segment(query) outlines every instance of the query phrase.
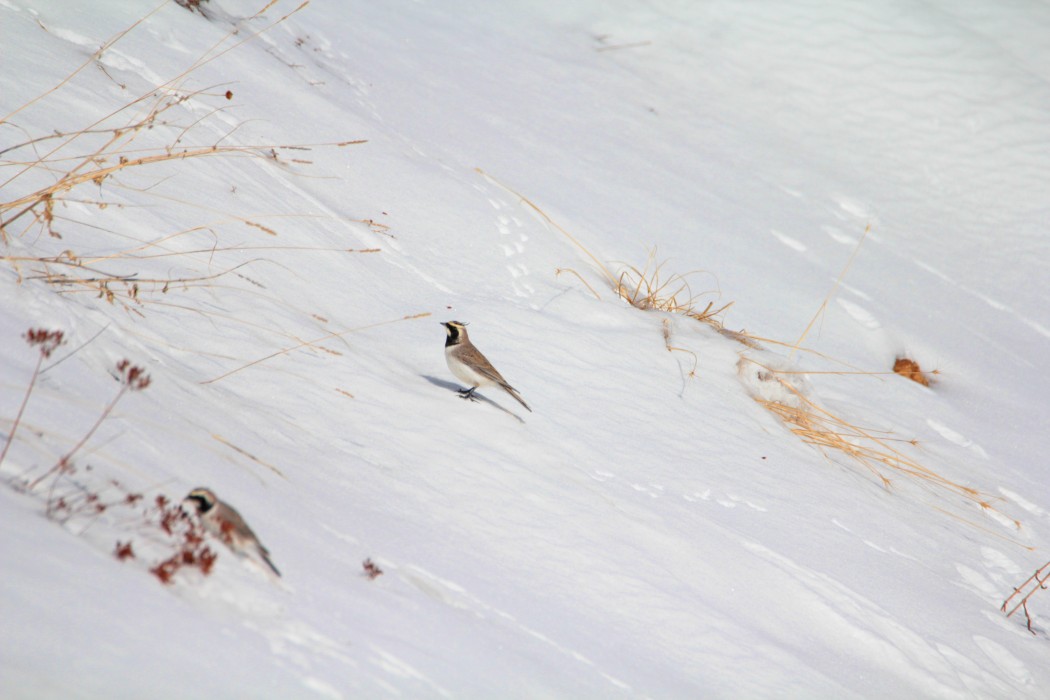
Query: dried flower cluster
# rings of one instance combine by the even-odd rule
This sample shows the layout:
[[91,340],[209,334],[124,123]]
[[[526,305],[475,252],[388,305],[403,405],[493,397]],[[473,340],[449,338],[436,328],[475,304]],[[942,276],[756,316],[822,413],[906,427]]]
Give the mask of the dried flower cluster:
[[167,534],[176,538],[176,551],[168,558],[151,568],[150,572],[165,584],[170,584],[175,574],[182,568],[197,568],[206,576],[210,574],[218,555],[205,543],[205,533],[198,521],[188,518],[178,505],[174,504],[162,495],[158,495],[155,500],[158,526]]
[[151,379],[144,369],[136,365],[132,365],[130,361],[126,359],[122,359],[116,366],[119,380],[132,391],[142,390],[146,388],[150,385]]
[[43,358],[49,358],[56,348],[64,342],[64,333],[60,330],[49,331],[45,329],[40,328],[38,329],[29,329],[23,336],[28,344],[33,347],[38,347]]
[[384,573],[369,557],[363,563],[365,575],[372,581]]

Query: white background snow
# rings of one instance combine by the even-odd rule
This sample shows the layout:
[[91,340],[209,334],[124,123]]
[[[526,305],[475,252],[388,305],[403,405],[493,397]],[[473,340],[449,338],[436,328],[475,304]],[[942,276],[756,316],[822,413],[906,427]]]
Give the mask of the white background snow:
[[[1048,264],[1050,260],[1050,6],[1043,2],[469,2],[279,2],[210,0],[202,13],[165,3],[0,0],[0,202],[47,185],[112,134],[86,134],[52,155],[54,133],[119,127],[143,118],[154,94],[192,94],[122,146],[133,158],[155,148],[363,143],[185,159],[132,168],[65,193],[54,205],[53,237],[28,215],[5,227],[0,286],[0,433],[7,439],[39,354],[20,338],[28,328],[63,329],[68,340],[45,364],[1,469],[0,694],[5,698],[427,698],[1046,697],[1050,686],[1050,592],[1031,598],[1033,628],[998,611],[1005,597],[1050,557]],[[85,434],[119,388],[111,374],[122,357],[148,370],[152,386],[123,396],[52,493],[180,497],[208,485],[242,512],[285,575],[278,585],[222,547],[211,576],[185,569],[166,587],[148,572],[171,548],[133,507],[64,520],[44,516],[51,480],[25,491]],[[805,372],[807,396],[852,423],[886,436],[906,457],[986,498],[991,507],[884,466],[890,488],[856,460],[807,445],[760,405],[736,368],[741,355]],[[793,344],[835,288],[800,352],[773,343],[753,350],[685,316],[634,309],[614,296],[589,258],[564,231],[616,274],[654,254],[666,273],[686,274],[700,305],[731,303],[725,327]],[[472,339],[533,407],[531,414],[491,387],[480,404],[460,401],[443,358],[444,320],[468,321]],[[898,354],[940,371],[930,389],[888,373]],[[126,285],[61,285],[43,275],[135,275],[137,300]],[[132,541],[135,559],[115,558],[116,541]],[[370,581],[361,565],[369,556],[385,573]]]

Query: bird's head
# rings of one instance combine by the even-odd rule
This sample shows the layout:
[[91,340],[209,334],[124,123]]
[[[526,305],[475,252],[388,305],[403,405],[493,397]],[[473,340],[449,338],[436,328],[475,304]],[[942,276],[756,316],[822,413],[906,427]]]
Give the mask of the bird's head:
[[182,503],[185,507],[188,505],[194,508],[194,512],[199,515],[206,513],[212,509],[216,504],[218,499],[210,489],[204,488],[195,488],[183,499]]

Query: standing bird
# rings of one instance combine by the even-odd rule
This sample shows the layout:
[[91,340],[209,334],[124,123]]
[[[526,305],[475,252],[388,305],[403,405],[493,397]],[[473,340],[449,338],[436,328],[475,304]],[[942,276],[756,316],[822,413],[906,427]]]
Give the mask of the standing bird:
[[280,577],[280,573],[269,558],[269,551],[261,543],[257,537],[238,512],[231,506],[219,500],[211,490],[206,488],[196,488],[189,493],[182,503],[192,505],[204,529],[219,539],[238,555],[259,558],[276,576]]
[[471,388],[458,390],[463,398],[474,400],[474,392],[478,387],[493,385],[502,388],[530,412],[530,408],[513,387],[509,385],[506,381],[487,359],[470,341],[464,324],[457,321],[441,323],[446,328],[447,334],[445,349],[446,362],[450,370],[459,379]]

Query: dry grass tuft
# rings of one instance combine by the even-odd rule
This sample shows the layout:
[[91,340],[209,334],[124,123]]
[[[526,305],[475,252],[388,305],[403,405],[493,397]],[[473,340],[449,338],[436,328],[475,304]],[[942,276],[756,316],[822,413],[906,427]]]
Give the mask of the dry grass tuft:
[[[616,295],[636,308],[646,311],[654,310],[680,314],[722,330],[723,326],[719,318],[733,303],[728,303],[716,308],[714,302],[709,302],[701,308],[702,298],[705,294],[719,294],[719,292],[709,292],[702,294],[693,294],[687,279],[697,271],[682,274],[663,272],[667,261],[656,262],[655,249],[649,252],[645,265],[641,268],[621,262],[619,274],[614,273],[574,236],[529,199],[477,167],[475,171],[513,195],[561,233],[593,262],[606,283]],[[568,272],[575,276],[600,300],[600,296],[590,284],[575,270],[568,268],[558,268],[556,274]]]
[[[748,357],[741,357],[741,365],[752,364],[760,369],[756,375],[759,381],[771,382],[785,398],[780,399],[756,396],[755,400],[778,418],[803,441],[818,448],[826,456],[834,452],[843,455],[859,464],[874,475],[887,489],[892,486],[891,472],[912,478],[959,495],[979,506],[983,510],[996,510],[992,504],[993,498],[975,489],[950,480],[909,457],[891,443],[918,444],[914,441],[896,439],[883,432],[861,427],[837,415],[808,398],[789,377],[793,374],[766,366]],[[1012,524],[1019,529],[1021,524],[1015,520]]]
[[[72,218],[68,211],[120,209],[125,205],[102,200],[101,189],[127,190],[180,204],[196,205],[167,197],[133,179],[153,173],[157,182],[169,175],[156,169],[165,164],[182,169],[187,162],[216,157],[257,159],[286,167],[311,163],[301,155],[316,147],[343,147],[365,142],[360,140],[311,144],[230,144],[235,127],[218,137],[197,138],[208,118],[226,109],[233,92],[220,86],[191,90],[184,87],[196,70],[285,21],[306,4],[252,32],[233,27],[180,74],[156,86],[95,121],[75,131],[53,131],[0,150],[0,242],[9,245],[13,239],[27,239],[35,250],[27,255],[6,255],[1,258],[12,265],[19,277],[44,281],[65,293],[87,292],[139,316],[144,292],[166,293],[173,287],[207,286],[247,262],[213,274],[160,277],[141,276],[139,270],[117,271],[104,269],[99,264],[121,262],[139,266],[144,258],[166,255],[213,254],[243,248],[210,245],[206,249],[143,255],[144,248],[159,247],[177,237],[198,232],[215,235],[207,225],[164,236],[100,258],[84,259],[66,239],[70,234],[99,228],[97,224]],[[47,100],[90,65],[99,65],[103,54],[155,12],[157,8],[103,44],[98,51],[56,85],[0,119],[0,126],[28,131],[11,120],[29,106]],[[274,237],[277,231],[255,219],[225,215]],[[247,19],[259,19],[273,1]],[[203,11],[196,0],[182,6]],[[196,110],[203,106],[209,111],[202,117]],[[90,239],[85,244],[96,248],[97,242]]]
[[732,306],[732,301],[715,309],[714,302],[709,302],[701,309],[700,295],[692,293],[687,277],[700,272],[696,271],[683,274],[662,272],[668,261],[657,262],[655,249],[649,252],[645,266],[641,268],[624,263],[622,272],[611,286],[616,294],[634,307],[645,311],[654,310],[680,314],[714,327],[719,330],[723,327],[718,317]]
[[[885,432],[861,427],[824,408],[809,398],[804,388],[806,375],[815,374],[881,376],[890,372],[869,372],[855,369],[819,372],[805,372],[771,368],[742,355],[738,368],[742,376],[749,374],[754,399],[773,414],[804,442],[814,446],[826,457],[841,455],[858,464],[875,476],[884,487],[891,488],[894,476],[904,476],[957,495],[1019,528],[1021,522],[1002,516],[992,504],[993,497],[947,478],[908,456],[896,446],[903,444],[917,446],[917,441],[900,440]],[[764,344],[785,347],[792,354],[801,351],[835,363],[839,361],[801,345],[817,324],[861,249],[871,227],[866,227],[834,285],[797,341],[788,343],[725,328],[720,318],[733,302],[717,307],[712,300],[703,305],[702,295],[694,294],[687,280],[692,274],[665,273],[666,261],[658,261],[654,250],[650,252],[643,268],[622,263],[619,274],[614,273],[575,237],[530,200],[478,168],[477,172],[516,197],[566,238],[592,261],[605,282],[619,297],[638,309],[663,311],[685,316],[713,327],[720,335],[756,351],[764,351]],[[929,387],[929,378],[914,361],[899,357],[893,371]],[[690,377],[695,376],[697,363],[696,353],[672,344],[672,326],[665,317],[662,330],[666,350],[690,353],[695,358]],[[580,280],[598,300],[602,298],[578,271],[562,267],[557,274],[568,272]],[[980,525],[967,521],[970,525],[981,529]],[[747,368],[750,363],[759,369]]]
[[[931,382],[926,373],[923,372],[917,362],[911,359],[904,357],[899,357],[895,360],[892,371],[924,386],[929,387]],[[937,374],[936,370],[930,374]]]

